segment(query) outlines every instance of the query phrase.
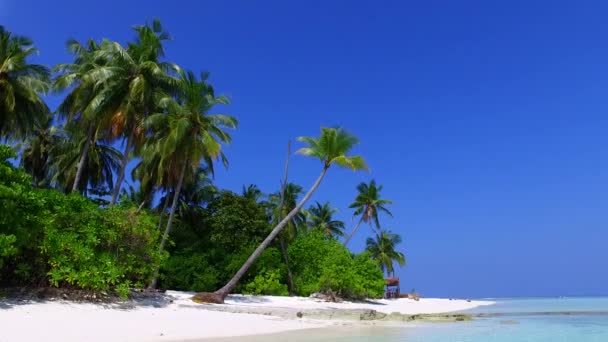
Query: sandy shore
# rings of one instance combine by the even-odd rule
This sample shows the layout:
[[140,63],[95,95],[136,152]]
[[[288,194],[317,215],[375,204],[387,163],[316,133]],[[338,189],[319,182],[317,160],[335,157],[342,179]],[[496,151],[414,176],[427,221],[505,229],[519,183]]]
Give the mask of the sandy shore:
[[274,314],[303,310],[374,310],[385,313],[398,312],[404,314],[440,313],[467,310],[490,302],[438,299],[422,299],[418,302],[406,299],[392,300],[381,300],[365,303],[327,303],[309,298],[260,296],[230,296],[224,305],[200,305],[192,302],[190,293],[170,291],[161,298],[133,301],[116,304],[98,304],[58,301],[31,302],[0,300],[0,342],[26,341],[60,341],[64,342],[77,341],[178,341],[210,338],[278,333],[292,330],[324,327],[340,324],[334,321],[304,318],[298,318],[294,315],[287,318]]

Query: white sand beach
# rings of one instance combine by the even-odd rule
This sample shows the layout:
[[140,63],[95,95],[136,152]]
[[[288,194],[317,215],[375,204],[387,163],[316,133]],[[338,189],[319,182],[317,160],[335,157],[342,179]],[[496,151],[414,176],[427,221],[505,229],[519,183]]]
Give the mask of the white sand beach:
[[244,296],[236,295],[228,297],[225,305],[200,305],[190,301],[191,293],[168,291],[162,300],[155,299],[127,302],[119,304],[102,304],[78,303],[59,300],[55,301],[33,302],[0,301],[0,342],[29,341],[60,341],[64,342],[77,341],[178,341],[208,338],[266,334],[301,329],[324,327],[335,325],[336,321],[278,317],[266,315],[228,312],[221,311],[227,309],[267,309],[270,314],[273,309],[286,309],[301,310],[370,309],[386,313],[398,312],[404,314],[442,313],[466,310],[479,306],[492,304],[492,302],[422,298],[419,302],[407,299],[391,300],[381,300],[365,303],[328,303],[310,298],[261,296]]

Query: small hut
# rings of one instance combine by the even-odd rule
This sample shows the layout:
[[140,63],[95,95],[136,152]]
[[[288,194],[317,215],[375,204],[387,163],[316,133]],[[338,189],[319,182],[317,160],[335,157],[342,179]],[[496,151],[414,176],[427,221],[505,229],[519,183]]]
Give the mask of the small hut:
[[400,289],[399,278],[386,278],[386,286],[385,297],[386,299],[399,298],[400,294]]

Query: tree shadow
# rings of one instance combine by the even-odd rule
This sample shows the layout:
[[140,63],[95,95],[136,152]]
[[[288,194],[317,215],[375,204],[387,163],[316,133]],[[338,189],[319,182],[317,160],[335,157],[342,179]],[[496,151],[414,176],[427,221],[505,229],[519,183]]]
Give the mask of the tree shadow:
[[174,303],[178,298],[170,294],[155,292],[146,293],[142,292],[133,292],[129,299],[123,300],[117,297],[102,297],[92,294],[84,296],[80,293],[76,291],[70,292],[54,292],[50,294],[38,291],[22,291],[8,294],[5,298],[0,299],[0,310],[6,310],[11,309],[17,306],[51,303],[55,303],[64,305],[93,304],[105,309],[126,310],[133,310],[139,308],[164,308]]

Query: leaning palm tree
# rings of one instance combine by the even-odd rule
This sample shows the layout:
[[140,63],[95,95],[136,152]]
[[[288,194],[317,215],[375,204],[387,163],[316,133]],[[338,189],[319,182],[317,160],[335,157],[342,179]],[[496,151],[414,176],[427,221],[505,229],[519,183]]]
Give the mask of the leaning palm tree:
[[358,194],[354,202],[348,207],[356,209],[353,215],[354,216],[362,215],[359,220],[351,232],[344,241],[344,245],[346,247],[362,223],[366,223],[371,225],[375,225],[377,229],[380,229],[380,224],[378,216],[379,212],[383,212],[392,217],[392,213],[385,206],[394,202],[380,198],[380,192],[384,186],[376,186],[375,180],[372,180],[369,185],[363,182],[357,186]]
[[[180,92],[177,103],[169,96],[159,101],[167,113],[152,114],[146,121],[147,125],[154,133],[149,142],[148,150],[153,152],[152,156],[159,156],[157,166],[158,174],[162,176],[169,170],[173,170],[170,174],[177,176],[176,182],[171,182],[173,192],[169,217],[159,247],[159,253],[163,251],[172,225],[184,181],[187,177],[192,177],[202,160],[213,174],[213,160],[221,159],[226,166],[227,161],[222,152],[222,144],[227,144],[231,142],[231,136],[224,130],[237,128],[237,120],[231,116],[223,115],[212,115],[208,114],[212,107],[218,104],[228,104],[228,99],[222,96],[215,96],[213,87],[207,83],[208,74],[203,73],[199,81],[192,72],[187,72],[180,71]],[[154,289],[158,276],[158,267],[149,286]],[[162,177],[159,182],[163,182]]]
[[308,147],[302,148],[295,153],[316,158],[322,162],[322,170],[316,181],[295,208],[288,213],[273,229],[266,239],[261,243],[233,277],[225,286],[213,293],[202,293],[196,294],[192,299],[197,302],[218,303],[223,303],[225,298],[236,286],[239,281],[256,260],[293,218],[303,207],[320,185],[329,168],[334,164],[343,167],[348,168],[355,171],[368,169],[366,164],[363,158],[359,156],[347,156],[347,154],[358,142],[357,138],[340,128],[328,128],[322,127],[320,138],[308,137],[301,137],[297,139],[309,145]]
[[0,25],[0,137],[7,138],[22,137],[31,132],[37,122],[44,121],[45,117],[49,110],[40,95],[47,92],[49,87],[49,70],[45,66],[28,63],[27,58],[37,52],[30,39],[13,34]]
[[402,241],[400,236],[389,231],[381,231],[375,234],[375,238],[368,238],[366,241],[366,250],[371,253],[371,258],[377,262],[382,270],[388,276],[392,274],[394,277],[394,272],[393,261],[396,261],[401,267],[405,266],[406,262],[404,254],[396,250],[396,246]]
[[344,235],[345,224],[341,221],[333,219],[333,215],[337,212],[337,209],[331,207],[329,202],[322,204],[317,202],[309,208],[307,212],[309,229],[321,231],[325,235],[327,239],[332,239]]

